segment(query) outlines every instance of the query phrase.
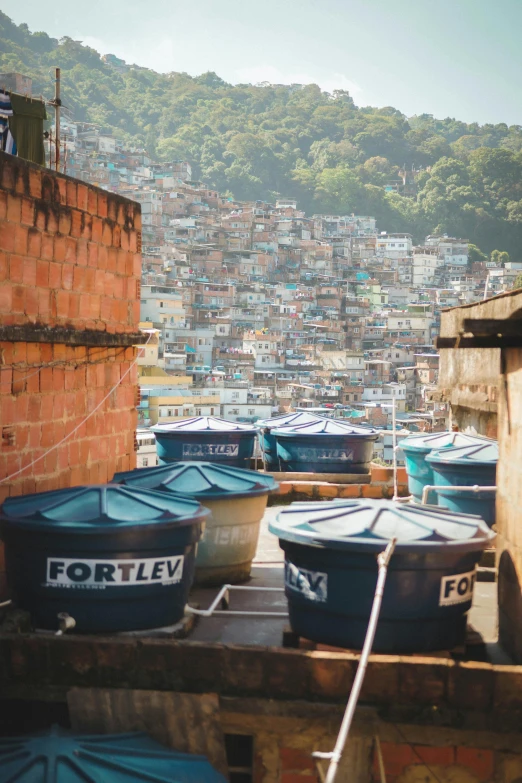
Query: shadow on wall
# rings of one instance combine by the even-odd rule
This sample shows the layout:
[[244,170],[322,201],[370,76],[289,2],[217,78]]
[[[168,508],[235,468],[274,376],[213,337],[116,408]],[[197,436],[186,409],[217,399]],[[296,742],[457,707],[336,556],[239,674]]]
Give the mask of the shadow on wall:
[[499,639],[503,647],[509,650],[511,655],[517,660],[522,660],[522,632],[520,622],[522,615],[522,591],[515,565],[509,551],[504,550],[499,560],[498,569],[498,595],[499,617]]

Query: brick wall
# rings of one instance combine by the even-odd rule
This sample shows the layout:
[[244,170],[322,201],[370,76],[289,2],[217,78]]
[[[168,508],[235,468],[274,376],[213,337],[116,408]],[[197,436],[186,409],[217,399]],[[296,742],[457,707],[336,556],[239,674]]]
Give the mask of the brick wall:
[[[138,342],[141,224],[140,206],[129,200],[0,152],[0,502],[8,495],[24,494],[82,484],[108,481],[115,471],[135,467],[134,439],[136,423],[137,368],[128,371],[137,354],[133,343]],[[83,420],[121,380],[120,385],[85,424]],[[47,455],[4,484],[1,480],[24,468],[43,454]],[[0,596],[2,591],[2,556],[0,552]]]
[[44,323],[49,326],[65,326],[76,329],[91,329],[109,333],[136,332],[139,319],[138,283],[141,273],[141,217],[139,204],[5,154],[0,155],[0,325]]

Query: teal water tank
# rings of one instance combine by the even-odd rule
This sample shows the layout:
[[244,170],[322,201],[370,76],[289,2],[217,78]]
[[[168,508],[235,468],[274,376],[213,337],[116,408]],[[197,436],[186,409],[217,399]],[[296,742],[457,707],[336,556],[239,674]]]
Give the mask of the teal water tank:
[[76,620],[75,631],[84,632],[127,631],[167,626],[177,623],[182,617],[194,576],[196,547],[210,512],[194,500],[143,489],[110,484],[97,486],[84,486],[6,499],[0,509],[0,534],[5,544],[7,579],[18,605],[30,612],[36,628],[58,630],[58,615],[65,612]]
[[[435,484],[432,467],[426,460],[427,455],[432,451],[449,448],[472,445],[485,442],[490,443],[495,441],[482,436],[457,432],[444,431],[440,432],[412,434],[397,444],[403,450],[405,458],[405,465],[408,477],[408,486],[411,494],[416,502],[421,503],[424,486]],[[437,504],[437,496],[435,492],[430,492],[428,502],[432,504]]]
[[276,489],[278,485],[270,475],[208,462],[182,462],[116,474],[112,481],[130,486],[151,489],[196,500],[203,504],[211,513],[197,551],[195,584],[220,584],[244,581],[250,576],[251,566],[257,547],[261,520],[267,505],[268,494]]
[[233,467],[249,468],[254,449],[258,428],[212,416],[202,416],[158,425],[151,428],[156,437],[158,458],[161,464],[190,460],[204,460],[226,464]]
[[324,421],[325,417],[320,416],[317,414],[304,411],[297,411],[263,420],[258,421],[256,425],[260,427],[260,439],[261,447],[267,469],[271,471],[279,471],[279,460],[277,454],[277,446],[275,437],[272,433],[272,430],[282,427],[306,424],[318,421]]
[[498,460],[498,444],[494,441],[486,443],[478,443],[471,446],[443,449],[431,452],[426,458],[433,472],[433,483],[443,487],[436,490],[439,505],[460,512],[480,515],[490,527],[495,523],[496,492],[487,490],[481,491],[451,489],[452,486],[475,486],[496,487],[496,471]]
[[377,556],[395,536],[397,541],[394,553],[391,557],[373,649],[377,653],[409,653],[451,649],[465,641],[466,615],[472,601],[476,566],[484,549],[490,545],[494,535],[481,518],[436,507],[381,500],[359,500],[295,503],[281,510],[268,527],[278,538],[285,555],[285,591],[288,601],[290,622],[293,630],[301,636],[320,643],[361,650],[365,639],[378,576]]
[[369,472],[375,444],[379,437],[378,430],[368,426],[361,426],[338,420],[322,418],[318,421],[299,425],[292,425],[272,430],[277,444],[277,452],[281,470],[292,472],[335,473],[349,473],[360,474]]
[[57,729],[34,735],[0,739],[0,781],[12,783],[153,783],[226,783],[224,777],[213,768],[204,756],[176,752],[163,746],[143,733],[132,733],[112,735],[77,735]]

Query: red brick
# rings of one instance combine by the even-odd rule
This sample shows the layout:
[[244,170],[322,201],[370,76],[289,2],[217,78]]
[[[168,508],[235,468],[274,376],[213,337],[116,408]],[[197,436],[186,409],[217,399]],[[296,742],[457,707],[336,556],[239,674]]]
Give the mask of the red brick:
[[15,236],[16,224],[3,221],[0,224],[0,235],[2,239],[2,249],[6,252],[14,252]]
[[98,193],[98,216],[102,218],[106,218],[108,211],[107,193]]
[[0,191],[0,219],[5,220],[7,216],[7,195],[8,195],[6,191]]
[[438,747],[432,746],[414,745],[413,748],[416,755],[416,759],[419,764],[421,762],[428,765],[450,766],[455,763],[455,748],[451,746]]
[[11,307],[13,313],[23,313],[25,308],[25,289],[21,286],[14,286],[10,289],[12,292],[12,302]]
[[378,485],[364,484],[361,486],[362,492],[362,498],[382,498],[383,494],[382,487]]
[[94,267],[98,267],[98,245],[94,242],[90,242],[88,245],[88,266]]
[[66,237],[66,248],[65,261],[69,263],[76,263],[77,249],[77,240],[72,237]]
[[71,236],[78,238],[82,236],[82,213],[78,210],[74,209],[76,210],[72,210],[71,217]]
[[39,315],[42,320],[47,320],[51,313],[51,292],[48,290],[39,288],[38,291]]
[[57,318],[67,319],[69,316],[69,295],[67,291],[58,290],[56,293]]
[[[401,775],[404,769],[411,764],[420,762],[409,745],[382,742],[381,749],[387,779]],[[378,769],[376,756],[374,758],[374,768]]]
[[36,199],[40,199],[42,195],[42,185],[41,172],[36,169],[29,169],[29,191],[32,198]]
[[68,263],[64,263],[62,266],[62,285],[65,290],[71,290],[73,287],[73,276],[75,268],[72,264]]
[[92,224],[92,241],[98,244],[101,243],[102,239],[103,228],[103,224],[102,220],[98,217],[94,217]]
[[41,258],[44,260],[51,261],[53,260],[54,242],[53,237],[48,234],[42,234],[41,241]]
[[113,241],[112,228],[109,222],[105,221],[103,225],[102,234],[102,243],[108,246],[111,246]]
[[463,747],[456,747],[456,763],[466,767],[472,771],[478,777],[480,781],[489,781],[493,779],[494,773],[494,754],[492,750],[486,749],[478,749]]
[[66,255],[66,236],[59,234],[57,234],[54,239],[54,250],[53,257],[56,262],[64,262]]
[[14,189],[14,184],[15,180],[14,173],[14,163],[7,159],[3,161],[1,173],[2,179],[2,187],[7,190],[11,190]]
[[22,200],[19,196],[9,193],[7,199],[7,220],[15,224],[19,224],[21,220],[22,208]]
[[69,180],[66,183],[66,190],[67,206],[74,208],[77,206],[77,183]]
[[22,224],[32,227],[35,223],[35,208],[34,201],[29,198],[23,198],[21,208],[21,220]]
[[37,229],[31,228],[28,234],[28,255],[37,258],[41,256],[42,235]]
[[29,320],[33,323],[35,323],[39,314],[39,302],[38,291],[35,286],[30,286],[26,288],[25,295],[25,311],[26,315],[30,317]]
[[72,221],[70,213],[62,211],[59,216],[58,227],[59,233],[67,237],[70,234]]
[[77,205],[80,210],[86,211],[88,207],[88,189],[86,185],[78,183],[77,188]]
[[93,189],[89,187],[87,197],[87,211],[92,215],[97,215],[97,200],[98,196],[97,192]]
[[31,286],[36,286],[36,259],[32,258],[25,258],[23,265],[23,281],[24,285]]
[[21,283],[23,279],[24,258],[19,255],[11,254],[9,261],[9,278],[12,283]]
[[61,286],[62,264],[55,262],[49,262],[49,287],[52,289],[59,289]]
[[16,225],[15,229],[15,233],[14,252],[23,255],[27,255],[28,249],[28,231],[27,227],[20,225]]
[[36,283],[37,287],[43,287],[45,288],[49,286],[49,265],[48,261],[41,260],[37,260],[36,265]]
[[88,259],[88,246],[86,240],[81,239],[77,241],[76,250],[76,261],[77,265],[82,266],[86,266]]

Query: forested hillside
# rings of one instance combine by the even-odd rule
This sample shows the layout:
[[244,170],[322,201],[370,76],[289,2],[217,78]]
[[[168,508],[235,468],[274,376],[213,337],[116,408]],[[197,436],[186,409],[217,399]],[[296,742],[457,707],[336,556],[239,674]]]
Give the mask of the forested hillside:
[[[97,52],[69,38],[53,39],[43,32],[31,32],[25,24],[17,26],[0,11],[0,71],[20,71],[33,77],[35,94],[53,97],[52,66],[62,67],[62,99],[76,119],[96,123],[135,145],[144,146],[157,159],[187,158],[193,165],[194,176],[240,199],[273,199],[277,194],[296,197],[306,212],[375,214],[381,229],[410,231],[418,242],[428,233],[441,232],[468,238],[488,253],[495,248],[508,251],[514,260],[522,260],[522,128],[518,126],[469,124],[453,119],[438,120],[429,115],[408,118],[395,108],[356,107],[348,92],[323,93],[317,85],[229,85],[212,72],[194,78],[184,73],[161,74],[136,66],[121,74],[101,61]],[[413,196],[385,192],[384,186],[405,171],[415,170]]]

